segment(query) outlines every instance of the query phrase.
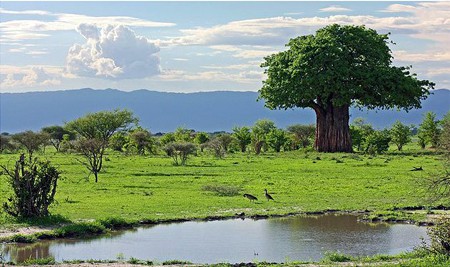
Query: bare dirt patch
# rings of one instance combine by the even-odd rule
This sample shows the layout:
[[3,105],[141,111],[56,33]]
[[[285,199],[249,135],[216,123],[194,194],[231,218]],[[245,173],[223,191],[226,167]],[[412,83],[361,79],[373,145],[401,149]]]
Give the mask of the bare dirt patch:
[[29,226],[27,227],[22,227],[11,229],[13,228],[0,229],[0,239],[6,239],[11,237],[17,234],[29,235],[34,234],[40,232],[47,232],[52,230],[56,228],[54,227],[32,226]]

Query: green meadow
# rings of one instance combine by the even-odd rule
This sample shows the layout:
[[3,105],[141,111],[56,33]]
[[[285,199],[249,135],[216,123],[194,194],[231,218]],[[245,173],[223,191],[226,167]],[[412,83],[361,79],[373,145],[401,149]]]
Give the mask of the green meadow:
[[[79,163],[81,155],[57,153],[48,146],[45,153],[36,154],[40,160],[50,160],[62,173],[62,178],[58,183],[56,202],[51,208],[52,215],[60,215],[72,221],[91,219],[97,220],[111,217],[124,219],[131,222],[148,221],[161,221],[183,219],[204,219],[210,217],[229,217],[242,212],[247,216],[262,215],[284,215],[293,213],[318,212],[330,210],[347,211],[370,211],[374,214],[401,216],[396,210],[407,207],[429,207],[422,181],[442,169],[440,156],[431,151],[419,150],[415,148],[416,144],[411,144],[402,154],[393,150],[384,155],[372,156],[360,154],[330,153],[319,153],[311,151],[273,152],[256,155],[249,153],[229,153],[223,159],[218,159],[206,152],[190,157],[186,166],[174,166],[172,159],[161,154],[148,156],[126,155],[117,152],[109,151],[106,156],[103,169],[99,176],[99,182],[95,183],[85,167]],[[7,182],[6,175],[0,176],[0,203],[5,202],[12,193]],[[0,164],[12,167],[20,154],[2,154]],[[18,222],[2,213],[0,221],[5,226]],[[242,196],[245,192],[258,197],[258,201],[252,202]],[[264,195],[264,189],[267,189],[276,201],[267,201]],[[422,167],[424,171],[410,171],[414,167]],[[435,205],[447,203],[432,203]]]

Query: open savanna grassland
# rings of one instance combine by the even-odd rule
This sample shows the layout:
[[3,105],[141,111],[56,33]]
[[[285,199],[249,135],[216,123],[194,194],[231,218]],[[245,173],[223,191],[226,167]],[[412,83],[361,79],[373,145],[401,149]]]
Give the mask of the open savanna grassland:
[[[331,154],[318,153],[310,151],[299,151],[261,154],[237,153],[228,154],[222,159],[218,159],[208,154],[200,154],[189,159],[186,166],[174,166],[171,158],[160,155],[145,156],[129,155],[108,151],[98,183],[94,182],[83,165],[78,162],[84,158],[77,154],[56,153],[48,147],[46,152],[36,154],[40,160],[50,160],[62,173],[58,186],[56,197],[57,203],[50,208],[53,215],[61,215],[72,221],[83,219],[100,219],[110,217],[122,218],[132,222],[144,220],[156,221],[180,219],[202,219],[210,216],[227,217],[243,212],[246,216],[257,215],[283,215],[291,213],[310,212],[329,210],[354,211],[385,211],[397,208],[416,206],[426,206],[424,190],[421,183],[425,178],[442,169],[440,157],[432,152],[410,149],[403,153],[393,152],[376,156],[337,153]],[[12,192],[3,174],[0,178],[0,203],[4,203]],[[231,196],[221,196],[211,191],[204,190],[205,186],[239,190],[238,194]],[[0,164],[13,167],[20,154],[1,154]],[[245,192],[257,196],[259,201],[251,202],[242,196]],[[7,225],[15,221],[2,213],[0,223]],[[263,194],[266,187],[275,200],[268,202]],[[414,167],[421,166],[425,171],[409,171]]]

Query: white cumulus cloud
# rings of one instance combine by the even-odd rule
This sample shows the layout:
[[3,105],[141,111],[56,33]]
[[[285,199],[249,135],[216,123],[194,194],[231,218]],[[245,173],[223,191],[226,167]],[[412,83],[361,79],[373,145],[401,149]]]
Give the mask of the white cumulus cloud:
[[345,8],[338,5],[334,5],[324,8],[320,9],[321,12],[344,12],[351,11],[351,9]]
[[134,31],[127,27],[122,25],[115,26],[111,25],[106,26],[100,29],[96,25],[90,24],[80,24],[76,30],[86,39],[86,43],[73,45],[69,50],[67,57],[67,72],[78,76],[97,77],[115,79],[126,79],[143,78],[159,74],[161,71],[159,58],[157,54],[160,50],[158,46],[145,37],[136,35]]
[[46,86],[57,85],[61,83],[59,75],[53,69],[40,66],[34,66],[21,68],[12,66],[3,66],[0,69],[0,74],[5,75],[5,77],[0,83],[0,87],[7,89],[9,88],[24,87]]

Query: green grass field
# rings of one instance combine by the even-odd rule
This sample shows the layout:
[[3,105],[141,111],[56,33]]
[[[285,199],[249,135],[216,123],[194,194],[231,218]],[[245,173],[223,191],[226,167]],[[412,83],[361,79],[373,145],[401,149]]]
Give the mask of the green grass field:
[[[56,197],[57,203],[50,208],[53,215],[61,215],[73,221],[81,219],[99,219],[109,217],[123,218],[135,222],[141,220],[161,220],[205,218],[211,216],[226,217],[243,212],[247,215],[282,215],[290,213],[323,211],[328,210],[353,211],[385,211],[403,207],[428,205],[424,198],[424,190],[419,182],[443,168],[438,156],[431,152],[415,150],[412,145],[404,153],[392,152],[384,155],[372,156],[357,154],[328,154],[300,151],[276,153],[265,153],[261,155],[235,153],[226,155],[225,159],[216,159],[211,155],[205,154],[189,158],[187,166],[174,166],[171,158],[161,156],[128,156],[113,152],[109,152],[104,163],[104,169],[99,175],[99,183],[94,183],[92,175],[88,180],[88,171],[76,160],[82,157],[75,154],[56,153],[48,147],[46,153],[36,154],[41,159],[48,159],[61,170],[63,179],[59,181]],[[239,194],[232,196],[221,196],[213,192],[204,190],[205,186],[228,189],[239,189]],[[0,203],[4,202],[11,193],[5,176],[0,177]],[[11,167],[18,158],[18,154],[2,154],[0,163]],[[247,192],[258,197],[259,201],[251,202],[241,195]],[[263,195],[266,187],[276,201],[267,201]],[[0,219],[5,226],[13,220],[3,214]],[[414,167],[422,166],[424,171],[409,171]]]

